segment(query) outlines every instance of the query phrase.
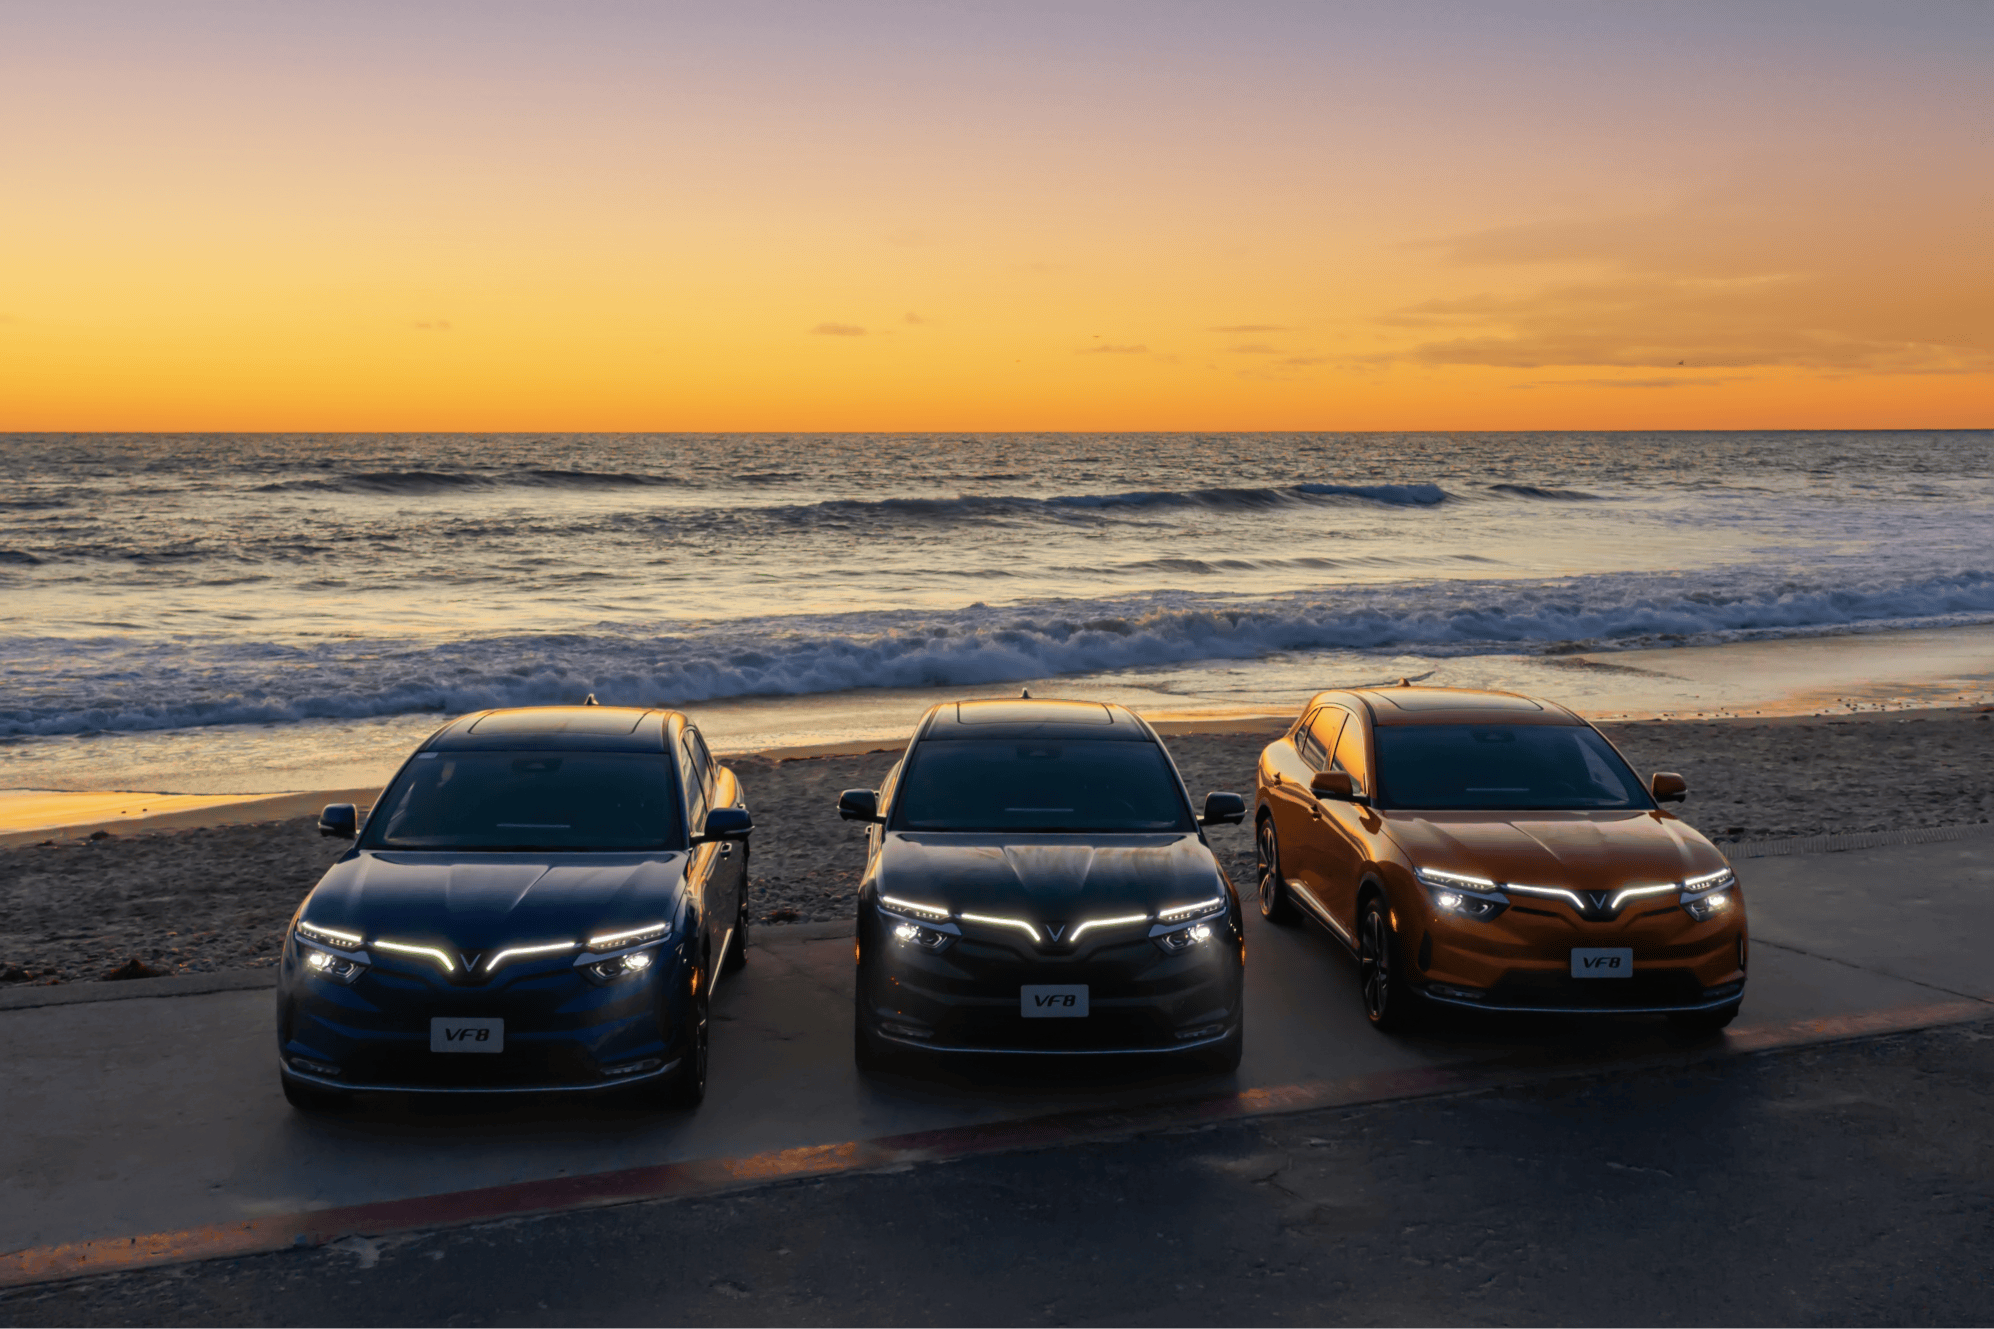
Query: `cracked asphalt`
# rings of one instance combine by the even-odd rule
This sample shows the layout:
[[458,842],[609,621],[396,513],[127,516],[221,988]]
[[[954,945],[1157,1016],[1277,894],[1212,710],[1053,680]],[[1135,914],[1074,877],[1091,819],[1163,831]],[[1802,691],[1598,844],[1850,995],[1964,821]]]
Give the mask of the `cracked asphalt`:
[[783,1324],[1790,1323],[1983,1324],[1994,1322],[1994,1161],[1986,1096],[1994,1078],[1994,1021],[1866,1041],[1577,1078],[1523,1088],[1337,1110],[769,1187],[714,1198],[648,1203],[91,1279],[0,1294],[0,1324]]

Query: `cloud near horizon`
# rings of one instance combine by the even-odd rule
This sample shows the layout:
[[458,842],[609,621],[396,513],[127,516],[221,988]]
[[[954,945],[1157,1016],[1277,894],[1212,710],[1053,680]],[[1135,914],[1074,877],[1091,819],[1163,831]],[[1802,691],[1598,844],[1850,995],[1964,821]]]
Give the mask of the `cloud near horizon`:
[[821,323],[810,329],[810,335],[842,337],[856,337],[868,335],[868,330],[863,326],[832,322]]
[[1994,232],[1994,208],[1983,200],[1936,208],[1928,196],[1873,196],[1880,181],[1852,185],[1773,182],[1758,190],[1700,197],[1653,213],[1490,229],[1414,246],[1435,250],[1446,265],[1496,270],[1559,265],[1575,274],[1531,289],[1426,300],[1382,313],[1374,322],[1427,336],[1373,361],[1528,369],[1564,365],[1699,369],[1761,367],[1869,374],[1977,373],[1994,367],[1994,252],[1978,237]]

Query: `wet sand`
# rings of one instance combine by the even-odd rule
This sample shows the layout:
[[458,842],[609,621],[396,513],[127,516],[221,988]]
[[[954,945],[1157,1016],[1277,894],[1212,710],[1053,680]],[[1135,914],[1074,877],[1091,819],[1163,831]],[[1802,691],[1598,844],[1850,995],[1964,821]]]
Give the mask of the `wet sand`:
[[[278,820],[106,833],[100,838],[0,848],[0,985],[99,980],[132,963],[161,975],[274,965],[284,926],[299,901],[345,844],[318,837],[313,815]],[[1675,721],[1601,725],[1640,771],[1675,770],[1687,776],[1693,792],[1681,815],[1718,842],[1971,824],[1994,820],[1994,726],[1986,712],[1953,710],[1759,720]],[[745,783],[757,823],[750,859],[754,913],[766,925],[846,918],[862,864],[862,829],[837,818],[834,800],[843,788],[875,786],[898,754],[891,750],[790,757],[769,754],[728,758]],[[1250,793],[1255,759],[1277,726],[1165,735],[1195,799],[1214,788]],[[1223,862],[1242,890],[1252,881],[1252,841],[1244,828],[1218,828],[1211,836]]]

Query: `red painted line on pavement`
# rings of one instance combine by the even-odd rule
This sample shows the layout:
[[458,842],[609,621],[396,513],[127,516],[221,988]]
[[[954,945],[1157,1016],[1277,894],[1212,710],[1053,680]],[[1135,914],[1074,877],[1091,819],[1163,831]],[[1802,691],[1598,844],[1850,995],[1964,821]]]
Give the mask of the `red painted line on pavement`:
[[[1001,1152],[1016,1152],[1179,1127],[1495,1088],[1517,1083],[1681,1063],[1680,1053],[1615,1061],[1512,1061],[1384,1072],[1308,1084],[1246,1089],[1234,1094],[1126,1109],[1085,1110],[845,1142],[776,1150],[744,1157],[692,1160],[200,1226],[181,1231],[49,1245],[0,1254],[0,1288],[138,1268],[321,1245],[348,1235],[431,1229],[634,1202],[708,1195],[776,1181]],[[1690,1060],[1871,1036],[1989,1017],[1994,1003],[1964,1001],[1735,1029]]]

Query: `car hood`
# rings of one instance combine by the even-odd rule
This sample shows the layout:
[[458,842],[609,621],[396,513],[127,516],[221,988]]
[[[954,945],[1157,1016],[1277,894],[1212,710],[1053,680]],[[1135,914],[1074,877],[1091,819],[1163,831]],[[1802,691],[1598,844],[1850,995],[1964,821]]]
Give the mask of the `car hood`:
[[1146,910],[1192,902],[1224,892],[1222,873],[1208,847],[1195,834],[1060,836],[1033,836],[894,832],[886,835],[874,876],[879,893],[961,910],[1024,913],[1055,923],[1081,914],[1115,911],[1117,907]]
[[332,866],[306,900],[303,916],[313,923],[360,933],[479,950],[538,940],[557,940],[620,924],[634,926],[672,918],[687,861],[685,853],[633,854],[465,854],[362,851]]
[[1725,867],[1725,858],[1702,835],[1671,815],[1654,812],[1519,813],[1508,817],[1486,813],[1387,813],[1385,829],[1416,866],[1466,873],[1499,881],[1590,890],[1615,889],[1627,884],[1667,882]]

